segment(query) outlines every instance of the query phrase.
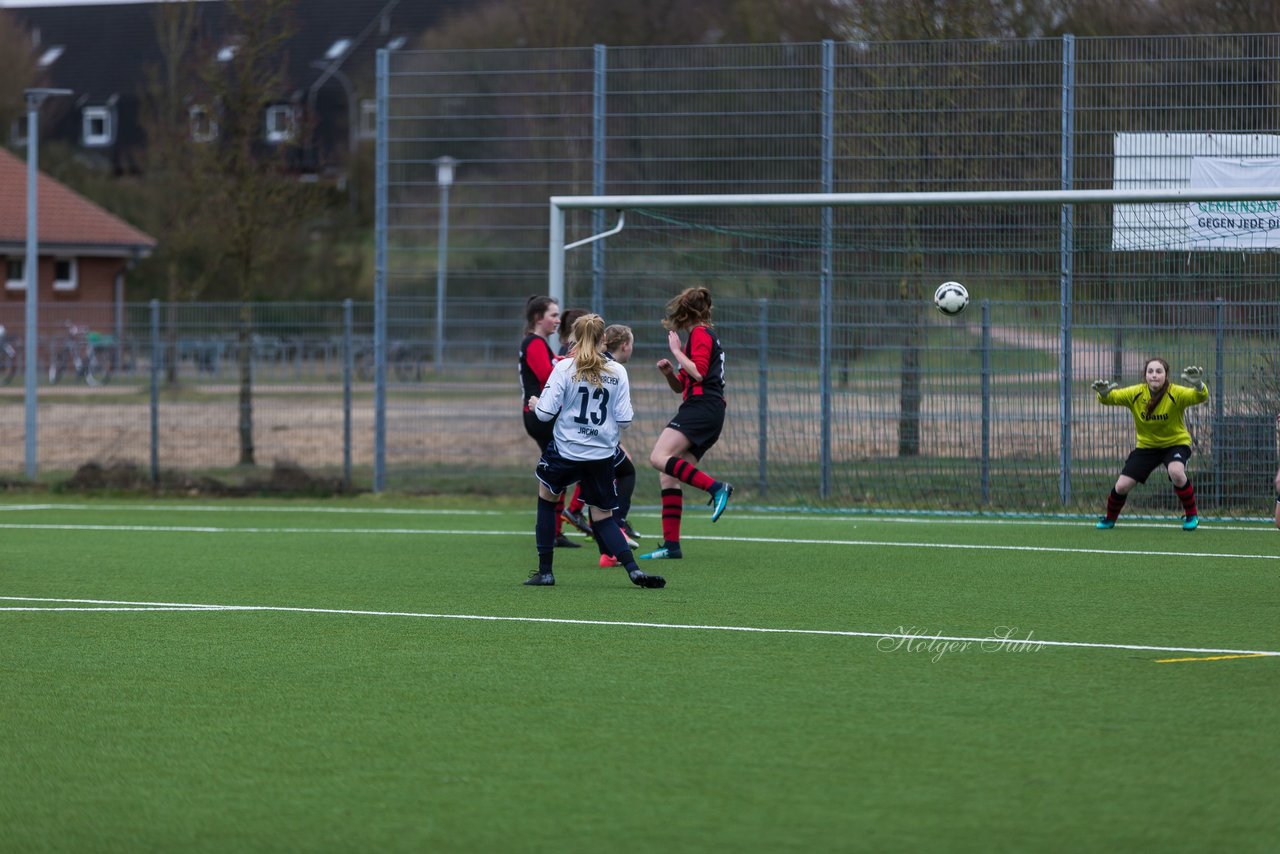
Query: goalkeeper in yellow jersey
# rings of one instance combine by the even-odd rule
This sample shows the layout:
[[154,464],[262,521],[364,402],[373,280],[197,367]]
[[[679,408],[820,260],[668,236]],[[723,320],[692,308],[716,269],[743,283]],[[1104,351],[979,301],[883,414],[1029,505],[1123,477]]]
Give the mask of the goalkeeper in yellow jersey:
[[1193,486],[1186,472],[1186,464],[1191,455],[1191,439],[1183,420],[1183,413],[1188,407],[1204,403],[1209,397],[1203,377],[1203,368],[1194,366],[1184,368],[1180,377],[1187,385],[1174,385],[1169,380],[1169,365],[1164,359],[1154,358],[1145,363],[1143,383],[1123,388],[1108,380],[1097,380],[1091,385],[1103,405],[1126,406],[1132,413],[1136,427],[1137,447],[1130,454],[1107,500],[1106,511],[1095,526],[1100,529],[1113,528],[1129,493],[1139,483],[1143,483],[1154,470],[1163,464],[1184,509],[1183,530],[1192,531],[1199,526]]

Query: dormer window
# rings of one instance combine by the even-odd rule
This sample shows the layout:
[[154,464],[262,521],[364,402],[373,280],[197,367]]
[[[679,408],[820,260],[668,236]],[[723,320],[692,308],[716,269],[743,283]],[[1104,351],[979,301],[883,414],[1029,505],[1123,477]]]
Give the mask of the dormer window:
[[397,36],[389,41],[386,46],[388,50],[393,51],[398,50],[403,47],[406,42],[406,38],[403,36]]
[[48,68],[54,64],[65,51],[65,47],[61,45],[57,45],[48,47],[37,61],[38,67],[42,69]]
[[194,105],[189,108],[189,122],[191,138],[196,143],[207,143],[215,141],[218,137],[219,131],[219,126],[208,107],[204,105]]
[[87,147],[101,147],[113,145],[115,131],[112,111],[109,107],[99,106],[90,106],[84,108],[82,112],[82,143]]
[[296,131],[295,111],[292,105],[274,105],[267,108],[266,114],[265,137],[268,143],[277,144],[290,141],[294,138]]
[[226,63],[231,61],[237,54],[239,47],[239,39],[233,39],[219,48],[216,54],[216,58],[218,62]]
[[343,56],[347,51],[351,44],[351,40],[345,38],[335,41],[329,48],[325,55],[325,59],[330,61],[335,60]]

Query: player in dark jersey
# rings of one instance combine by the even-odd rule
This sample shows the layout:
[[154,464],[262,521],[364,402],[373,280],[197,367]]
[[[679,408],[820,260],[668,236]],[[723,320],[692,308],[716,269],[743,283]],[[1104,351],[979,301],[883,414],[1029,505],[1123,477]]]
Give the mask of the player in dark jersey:
[[[722,515],[733,492],[732,484],[715,479],[695,466],[718,439],[723,428],[726,411],[724,391],[724,353],[711,323],[712,301],[710,291],[703,287],[688,288],[668,303],[663,324],[668,331],[668,345],[679,369],[668,358],[659,360],[657,365],[673,391],[682,395],[682,403],[657,440],[650,456],[650,464],[660,472],[663,542],[657,550],[640,556],[646,559],[681,559],[680,530],[683,506],[682,482],[709,493],[713,523]],[[682,348],[679,331],[689,332]]]
[[1101,404],[1129,408],[1135,423],[1137,447],[1129,456],[1107,500],[1105,515],[1097,522],[1096,527],[1104,530],[1113,528],[1131,490],[1163,464],[1184,509],[1183,530],[1194,531],[1199,523],[1193,486],[1186,472],[1186,465],[1191,455],[1191,437],[1184,424],[1183,415],[1186,408],[1206,402],[1209,395],[1203,379],[1203,368],[1195,366],[1184,367],[1181,377],[1186,386],[1169,383],[1169,364],[1161,358],[1148,359],[1144,367],[1144,382],[1124,388],[1106,380],[1098,380],[1091,384]]
[[[560,326],[561,317],[559,305],[548,296],[533,296],[527,300],[525,310],[525,334],[520,347],[518,365],[523,411],[523,422],[527,433],[537,443],[541,454],[552,439],[553,425],[542,421],[529,409],[528,400],[540,394],[552,371],[556,359],[548,339]],[[561,525],[556,525],[555,545],[559,547],[577,548],[581,545],[564,536]],[[563,496],[561,496],[559,509],[563,509]]]

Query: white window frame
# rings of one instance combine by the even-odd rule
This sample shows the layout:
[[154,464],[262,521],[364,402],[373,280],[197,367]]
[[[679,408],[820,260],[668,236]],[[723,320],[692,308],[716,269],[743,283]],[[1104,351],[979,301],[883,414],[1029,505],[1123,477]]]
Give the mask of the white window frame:
[[207,143],[217,141],[220,132],[220,128],[216,116],[208,106],[203,104],[194,104],[189,109],[189,130],[192,141],[199,143]]
[[10,130],[10,140],[12,145],[16,148],[23,148],[28,145],[29,137],[27,130],[29,117],[27,113],[23,113],[13,119]]
[[[25,256],[12,255],[7,257],[6,264],[6,280],[5,289],[9,291],[25,291],[26,287],[25,272]],[[19,263],[22,274],[19,279],[12,279],[8,277],[9,265],[15,263]]]
[[[290,104],[275,104],[267,107],[264,118],[265,122],[265,138],[268,143],[277,144],[293,140],[296,135],[297,126],[296,113],[294,106]],[[286,129],[280,131],[276,126],[278,116],[285,116]]]
[[[68,292],[75,291],[78,287],[78,263],[75,257],[54,257],[54,275],[53,290],[59,292]],[[64,278],[58,278],[58,266],[63,263],[68,264],[68,276]]]
[[[101,147],[113,145],[114,140],[114,118],[112,108],[104,106],[85,106],[82,111],[82,143],[87,147]],[[91,133],[91,123],[97,120],[101,120],[103,129],[101,133]]]
[[377,131],[377,102],[373,99],[363,99],[360,103],[359,136],[366,139],[375,138]]

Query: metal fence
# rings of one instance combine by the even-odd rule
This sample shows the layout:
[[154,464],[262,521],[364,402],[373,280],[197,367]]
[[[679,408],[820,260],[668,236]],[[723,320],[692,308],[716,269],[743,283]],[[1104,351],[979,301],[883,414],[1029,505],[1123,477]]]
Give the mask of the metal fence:
[[[379,56],[377,300],[371,304],[129,306],[91,319],[79,304],[45,315],[51,342],[71,322],[111,333],[115,374],[105,387],[61,383],[41,390],[39,461],[44,472],[69,472],[85,461],[127,460],[144,471],[221,475],[235,470],[248,443],[259,467],[283,459],[364,486],[404,489],[525,490],[534,447],[520,427],[514,366],[525,297],[547,290],[548,198],[582,194],[1098,189],[1162,180],[1158,166],[1170,153],[1280,158],[1280,34],[1229,36],[397,52]],[[663,352],[658,323],[665,300],[687,284],[709,282],[715,290],[717,323],[732,360],[730,425],[707,466],[742,485],[744,499],[817,505],[1020,510],[1096,510],[1133,437],[1125,415],[1096,405],[1086,387],[1094,369],[1134,382],[1134,362],[1149,353],[1209,367],[1212,402],[1193,411],[1194,475],[1208,512],[1267,514],[1275,462],[1273,365],[1280,299],[1275,252],[1116,251],[1110,211],[1075,210],[1074,243],[1062,251],[1063,213],[1055,208],[990,222],[959,209],[929,219],[904,207],[888,222],[836,213],[831,258],[831,337],[820,342],[821,247],[812,245],[813,221],[792,213],[629,224],[622,235],[573,252],[567,270],[567,304],[592,308],[637,330],[634,374],[640,418],[628,442],[643,453],[675,404],[647,366]],[[940,278],[962,278],[976,297],[968,314],[943,322],[926,300]],[[570,219],[571,240],[605,230],[613,216],[602,210]],[[22,436],[20,397],[12,384],[2,391],[6,435]],[[1171,492],[1147,487],[1130,501],[1137,510],[1174,511]],[[22,442],[7,442],[0,470],[20,472]],[[821,464],[812,436],[830,430],[831,460]],[[1069,347],[1076,381],[1061,386],[1055,376]],[[377,386],[377,352],[385,353],[385,387]],[[818,377],[819,344],[832,370]],[[247,369],[254,393],[241,399]]]
[[[1279,35],[1047,39],[383,53],[379,77],[379,292],[390,300],[413,297],[453,312],[457,293],[519,303],[546,288],[548,208],[550,196],[587,195],[1093,189],[1172,186],[1166,163],[1196,156],[1280,157]],[[591,307],[613,321],[628,319],[628,301],[647,301],[650,330],[665,300],[690,283],[710,284],[717,297],[717,319],[739,365],[744,352],[769,355],[767,398],[745,390],[714,471],[748,479],[741,462],[749,459],[760,491],[777,500],[810,504],[1093,509],[1132,438],[1132,426],[1083,395],[1092,365],[1079,348],[1106,350],[1117,379],[1134,382],[1131,362],[1141,351],[1204,363],[1215,334],[1225,339],[1212,418],[1197,411],[1197,478],[1223,509],[1267,513],[1275,452],[1265,393],[1249,389],[1275,342],[1267,305],[1280,297],[1274,252],[1116,251],[1108,209],[1051,209],[994,221],[962,209],[935,218],[904,208],[881,220],[836,212],[825,259],[811,242],[813,220],[793,211],[725,212],[633,228],[572,253],[566,265],[566,306]],[[988,307],[990,373],[972,350],[980,305],[965,317],[964,347],[946,340],[928,315],[927,296],[943,278],[962,278]],[[386,485],[396,489],[421,473],[389,465],[392,450],[403,443],[401,400],[392,389],[385,410]],[[837,366],[820,380],[786,363],[776,339],[786,328],[811,363]],[[615,217],[603,209],[568,217],[569,241],[605,231]],[[734,325],[769,305],[771,346],[742,340]],[[1226,478],[1239,457],[1225,439],[1247,434],[1251,471]],[[816,465],[807,436],[814,429],[831,431],[831,458]],[[835,321],[824,341],[817,302],[820,281]],[[1172,499],[1151,489],[1132,506],[1165,507]],[[440,184],[437,161],[456,160],[447,192]],[[1064,352],[1075,355],[1075,374],[1060,383]],[[816,411],[860,424],[811,424]],[[842,385],[844,376],[877,379],[874,385]]]
[[[1057,379],[1058,321],[1042,302],[980,300],[958,318],[945,318],[920,301],[840,301],[835,308],[839,339],[858,344],[838,350],[830,393],[831,460],[820,465],[819,380],[812,332],[819,320],[816,299],[726,299],[717,304],[717,323],[728,357],[729,417],[706,467],[740,487],[744,499],[767,503],[997,511],[1092,511],[1100,504],[1134,438],[1128,413],[1096,404],[1084,381],[1075,390],[1068,502],[1060,500],[1060,429]],[[273,466],[360,490],[372,486],[374,412],[371,304],[335,303],[252,306],[245,328],[239,304],[126,304],[122,335],[72,339],[81,359],[103,366],[97,374],[65,372],[54,381],[42,363],[38,443],[41,474],[59,481],[77,473],[85,484],[199,489],[271,479]],[[391,424],[388,461],[403,490],[504,492],[529,488],[536,446],[523,432],[514,364],[522,321],[518,302],[460,298],[453,301],[443,364],[435,361],[433,302],[396,302],[387,376]],[[1078,313],[1072,347],[1081,374],[1137,378],[1146,353],[1163,352],[1175,365],[1204,364],[1212,400],[1188,412],[1195,452],[1192,470],[1206,514],[1257,515],[1270,499],[1270,475],[1277,463],[1273,415],[1278,385],[1254,382],[1260,372],[1274,371],[1280,308],[1275,302],[1213,301],[1185,304],[1126,303]],[[665,354],[661,300],[619,297],[609,303],[611,320],[632,326],[638,341],[630,366],[638,419],[623,441],[642,460],[678,403],[652,365]],[[0,428],[13,440],[4,444],[0,470],[15,479],[23,469],[23,416],[20,364],[15,379],[0,387]],[[1133,512],[1177,512],[1172,490],[1151,487],[1133,494]],[[903,377],[909,374],[918,390],[916,418],[903,419]],[[242,466],[244,406],[249,411],[254,467]],[[657,479],[642,476],[638,502],[657,503]],[[902,342],[909,335],[919,343],[917,362],[905,364]],[[249,365],[252,394],[246,405],[241,395],[241,369]],[[287,477],[277,488],[307,490],[314,484]],[[52,352],[66,344],[50,333]]]

